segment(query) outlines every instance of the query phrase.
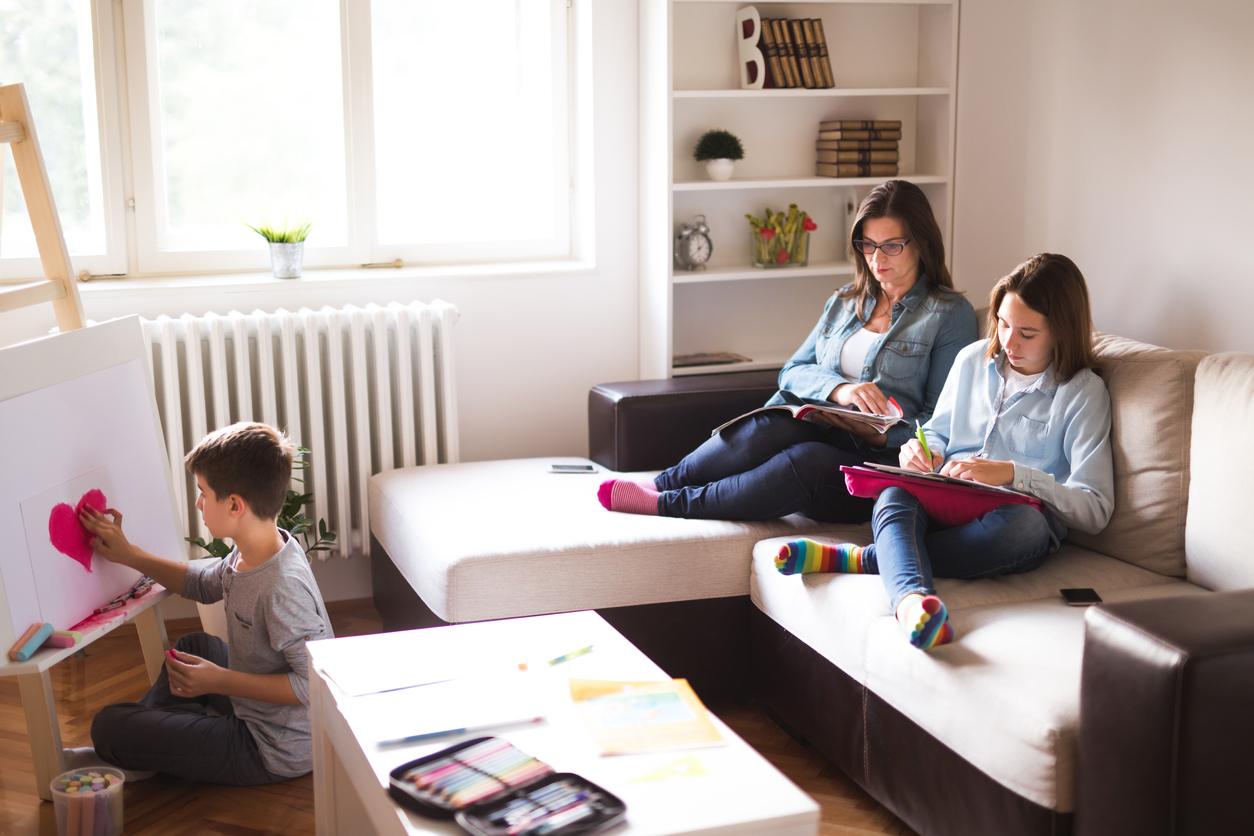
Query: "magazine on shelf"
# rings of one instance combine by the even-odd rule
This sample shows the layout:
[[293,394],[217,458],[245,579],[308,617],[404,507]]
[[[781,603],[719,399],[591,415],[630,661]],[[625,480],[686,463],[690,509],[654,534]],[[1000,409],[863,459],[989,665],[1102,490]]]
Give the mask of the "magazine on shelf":
[[888,398],[892,411],[888,414],[865,413],[855,407],[840,405],[829,401],[805,399],[788,390],[781,390],[780,394],[786,403],[766,406],[756,409],[732,419],[712,431],[711,435],[715,435],[727,427],[751,415],[773,410],[785,410],[795,418],[815,422],[824,422],[818,415],[822,413],[837,415],[870,426],[879,432],[883,432],[898,423],[904,423],[902,410],[893,398]]

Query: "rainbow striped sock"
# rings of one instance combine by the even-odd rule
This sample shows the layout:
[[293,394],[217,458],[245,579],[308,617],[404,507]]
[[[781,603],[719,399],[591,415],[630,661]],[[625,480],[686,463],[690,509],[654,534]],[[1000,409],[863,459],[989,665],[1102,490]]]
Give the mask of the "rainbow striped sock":
[[622,479],[604,481],[599,487],[597,495],[601,505],[610,511],[648,515],[659,515],[658,506],[659,492],[651,486]]
[[953,638],[953,630],[947,622],[947,611],[942,601],[935,595],[912,594],[905,597],[897,607],[897,619],[913,646],[925,650],[949,643]]
[[819,543],[808,538],[785,543],[780,549],[775,561],[776,568],[783,574],[805,574],[819,572],[832,572],[860,574],[865,572],[862,561],[863,547],[848,543],[832,545]]

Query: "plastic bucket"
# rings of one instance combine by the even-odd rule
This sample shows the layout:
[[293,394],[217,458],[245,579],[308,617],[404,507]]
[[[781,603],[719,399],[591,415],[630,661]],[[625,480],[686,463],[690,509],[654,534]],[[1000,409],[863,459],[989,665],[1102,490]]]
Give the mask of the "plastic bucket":
[[50,785],[54,804],[58,836],[118,836],[123,831],[123,801],[122,788],[125,780],[119,771],[105,768],[91,768],[61,773]]

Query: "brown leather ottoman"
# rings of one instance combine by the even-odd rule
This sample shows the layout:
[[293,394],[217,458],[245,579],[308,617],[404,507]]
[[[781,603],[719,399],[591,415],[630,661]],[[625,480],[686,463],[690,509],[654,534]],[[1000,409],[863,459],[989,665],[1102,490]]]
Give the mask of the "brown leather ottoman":
[[589,440],[589,458],[612,471],[631,472],[660,470],[673,466],[710,436],[712,430],[730,419],[762,406],[777,390],[778,369],[724,374],[696,375],[669,379],[600,384],[590,390],[588,406]]

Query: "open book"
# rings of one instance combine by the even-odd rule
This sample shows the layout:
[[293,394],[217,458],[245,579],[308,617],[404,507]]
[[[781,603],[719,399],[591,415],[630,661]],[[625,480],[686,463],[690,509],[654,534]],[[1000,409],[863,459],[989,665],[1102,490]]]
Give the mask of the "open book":
[[1009,494],[1022,497],[1027,497],[1035,499],[1032,495],[1003,486],[994,486],[940,474],[939,472],[928,473],[889,465],[867,462],[859,467],[875,470],[894,475],[952,484],[984,490]]
[[835,414],[871,426],[878,432],[883,432],[897,423],[904,423],[903,412],[894,399],[888,398],[892,410],[890,414],[883,415],[862,412],[855,407],[840,405],[829,401],[806,399],[801,398],[788,390],[781,390],[780,395],[787,402],[759,408],[739,416],[713,430],[711,435],[715,435],[725,428],[751,415],[772,410],[786,410],[795,418],[817,422],[823,420],[815,417],[819,413]]

